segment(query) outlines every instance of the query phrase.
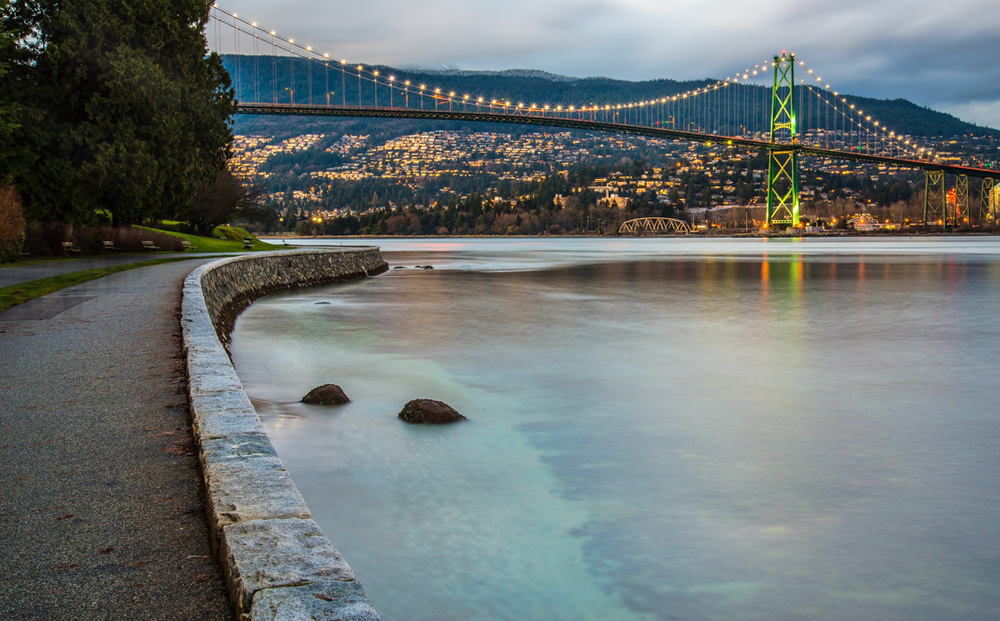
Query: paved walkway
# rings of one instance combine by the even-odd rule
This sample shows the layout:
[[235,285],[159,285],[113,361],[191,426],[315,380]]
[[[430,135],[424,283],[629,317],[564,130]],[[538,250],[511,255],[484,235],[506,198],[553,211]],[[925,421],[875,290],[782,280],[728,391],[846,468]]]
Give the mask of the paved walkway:
[[220,255],[207,255],[175,253],[157,253],[155,254],[130,254],[111,256],[77,258],[70,260],[41,262],[0,268],[0,288],[49,277],[73,272],[84,271],[114,265],[135,263],[154,259],[180,257],[218,256]]
[[211,554],[200,475],[187,420],[184,361],[182,357],[178,313],[182,279],[206,258],[126,271],[63,290],[0,313],[0,571],[0,619],[232,619],[218,566]]

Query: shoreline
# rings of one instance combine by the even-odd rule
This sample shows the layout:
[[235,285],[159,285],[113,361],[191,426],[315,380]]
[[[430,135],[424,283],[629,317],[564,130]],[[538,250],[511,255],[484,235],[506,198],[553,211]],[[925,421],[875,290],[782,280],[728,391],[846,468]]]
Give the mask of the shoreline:
[[252,254],[213,261],[192,271],[184,281],[181,320],[193,433],[204,482],[210,535],[237,618],[325,619],[351,621],[377,621],[379,617],[350,567],[316,523],[306,503],[278,457],[236,373],[226,347],[231,319],[257,297],[280,289],[365,278],[389,269],[376,246]]
[[253,233],[261,241],[269,239],[287,240],[300,239],[361,240],[375,240],[388,239],[395,240],[418,239],[608,239],[768,239],[772,238],[789,239],[818,238],[886,238],[931,237],[977,237],[1000,236],[1000,230],[992,231],[901,231],[842,232],[802,233],[789,234],[783,233],[700,233],[661,235],[600,235],[576,234],[554,235],[545,234],[529,235],[378,235],[298,235],[291,233]]

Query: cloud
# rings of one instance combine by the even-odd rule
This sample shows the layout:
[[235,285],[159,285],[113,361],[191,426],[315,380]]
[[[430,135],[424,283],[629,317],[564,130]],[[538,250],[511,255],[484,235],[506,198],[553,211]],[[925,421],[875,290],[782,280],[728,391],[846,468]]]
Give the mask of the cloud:
[[881,0],[804,0],[800,2],[717,0],[710,4],[700,0],[505,0],[427,0],[417,3],[388,0],[347,1],[306,0],[278,3],[262,0],[232,0],[246,17],[349,61],[415,67],[460,67],[466,69],[530,68],[579,77],[598,75],[624,79],[684,79],[723,78],[761,62],[788,48],[838,90],[864,96],[910,99],[921,105],[972,111],[973,101],[1000,101],[1000,37],[996,36],[992,2],[985,0]]
[[942,105],[939,109],[955,116],[962,120],[982,126],[996,129],[1000,129],[1000,100],[993,101],[984,101]]

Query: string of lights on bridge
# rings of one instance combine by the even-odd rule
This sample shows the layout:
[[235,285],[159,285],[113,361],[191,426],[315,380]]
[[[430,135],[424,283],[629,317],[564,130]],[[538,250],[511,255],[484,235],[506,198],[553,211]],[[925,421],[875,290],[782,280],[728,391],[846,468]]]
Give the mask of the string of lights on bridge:
[[[802,89],[814,95],[812,112],[818,117],[834,115],[833,132],[847,137],[846,149],[868,152],[880,148],[893,155],[914,159],[936,161],[938,157],[932,150],[918,146],[911,138],[896,133],[853,104],[793,55],[764,61],[726,78],[699,88],[642,101],[571,105],[515,102],[513,98],[476,96],[399,78],[395,75],[382,75],[380,70],[315,51],[311,45],[304,45],[216,5],[212,7],[217,52],[221,47],[220,27],[233,28],[234,51],[238,59],[241,54],[240,32],[252,36],[254,57],[259,56],[259,41],[269,41],[271,49],[341,72],[342,104],[346,108],[346,77],[357,78],[360,108],[361,81],[373,83],[376,107],[378,107],[378,86],[389,88],[389,107],[395,106],[396,94],[409,108],[411,95],[423,102],[425,96],[431,98],[436,106],[476,106],[476,110],[509,114],[578,117],[628,124],[632,118],[641,126],[644,114],[648,125],[670,124],[672,128],[704,133],[703,128],[713,122],[709,99],[714,94],[740,85],[759,88],[759,93],[745,88],[734,102],[728,99],[723,103],[725,122],[738,118],[741,106],[744,112],[756,111],[744,123],[738,125],[744,135],[764,137],[771,132],[767,101],[770,97],[768,89],[754,84],[755,79],[765,80],[777,63],[795,62],[816,84],[807,83],[800,73],[797,77]],[[831,149],[831,128],[799,135],[798,142]],[[293,88],[285,88],[289,93],[290,103],[295,104]],[[325,103],[330,106],[329,75]],[[312,80],[309,76],[309,103],[312,103]],[[676,127],[678,117],[684,117],[685,127]],[[273,93],[274,103],[278,103],[276,84]],[[800,102],[799,107],[808,106],[810,102]],[[658,120],[653,122],[655,108]],[[234,80],[240,81],[238,72]]]

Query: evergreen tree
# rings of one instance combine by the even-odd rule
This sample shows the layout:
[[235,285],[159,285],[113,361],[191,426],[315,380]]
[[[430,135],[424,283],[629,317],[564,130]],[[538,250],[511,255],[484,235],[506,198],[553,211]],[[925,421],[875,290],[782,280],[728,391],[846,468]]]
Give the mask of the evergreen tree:
[[235,106],[228,76],[217,54],[209,55],[203,30],[210,12],[208,0],[21,0],[5,7],[0,17],[5,32],[16,33],[10,74],[0,79],[4,100],[19,106],[12,141],[24,146],[24,152],[0,161],[0,173],[12,174],[25,196],[26,215],[32,219],[55,221],[86,221],[97,208],[109,210],[115,225],[173,215],[186,209],[198,185],[211,182],[226,165],[232,140],[230,116]]

